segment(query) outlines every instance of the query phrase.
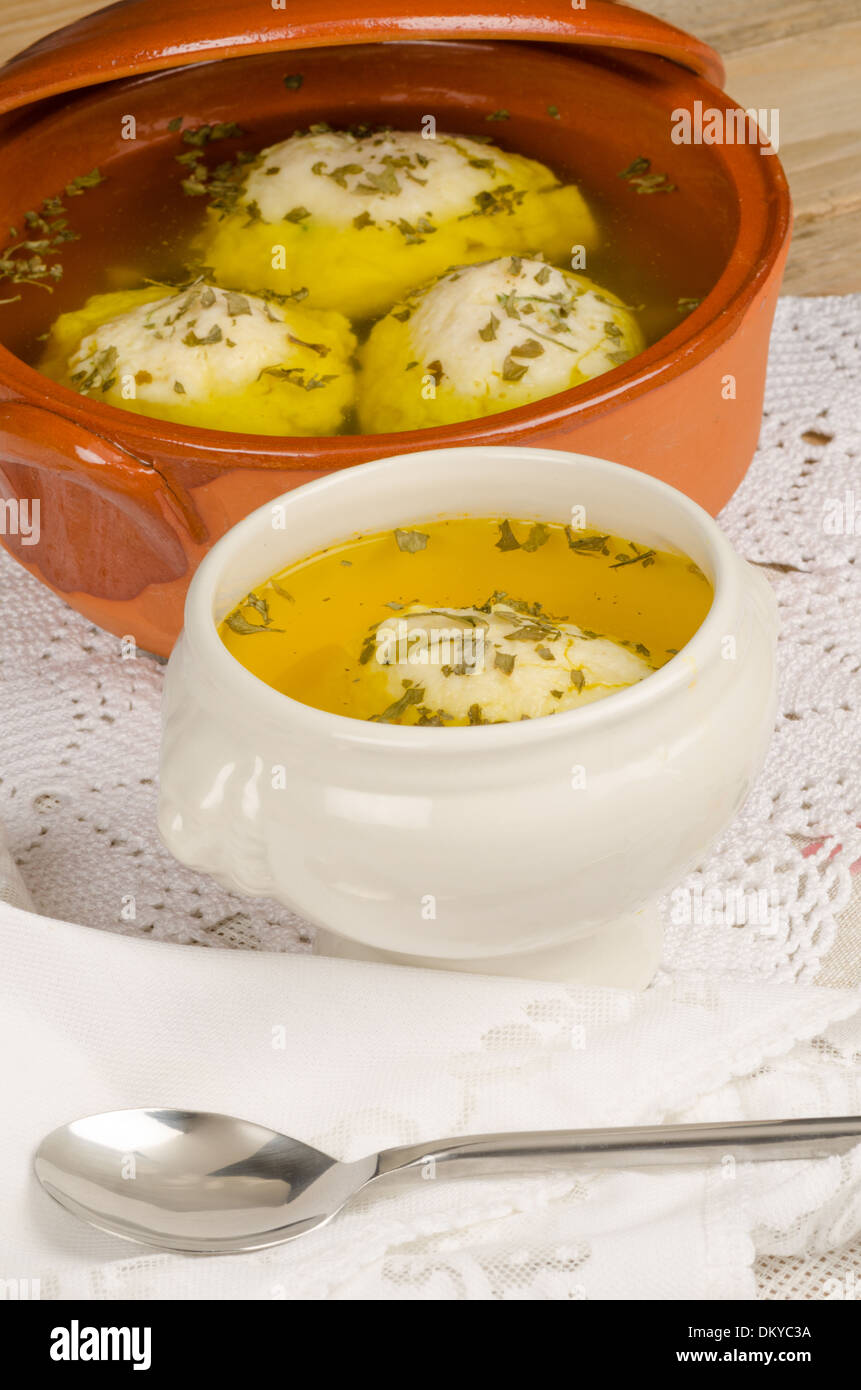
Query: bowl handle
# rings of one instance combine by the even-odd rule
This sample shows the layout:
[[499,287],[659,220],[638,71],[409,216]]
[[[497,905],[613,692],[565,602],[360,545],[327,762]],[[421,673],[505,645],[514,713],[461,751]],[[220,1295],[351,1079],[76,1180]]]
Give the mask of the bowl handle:
[[0,480],[5,476],[7,487],[21,499],[28,474],[37,473],[49,488],[55,479],[89,491],[114,507],[155,554],[177,556],[177,542],[187,556],[208,539],[208,532],[190,500],[176,482],[169,483],[156,468],[126,452],[116,444],[62,416],[27,402],[0,400]]
[[290,0],[271,10],[263,23],[261,0],[217,0],[187,9],[170,0],[123,0],[45,36],[0,68],[0,114],[45,97],[133,75],[185,65],[190,62],[244,56],[264,52],[394,41],[492,39],[545,42],[633,50],[665,57],[720,88],[725,75],[720,57],[711,47],[651,14],[605,0],[591,0],[576,9],[570,0],[540,0],[524,14],[497,0],[434,0],[366,0],[358,7],[354,0],[309,0],[300,8]]

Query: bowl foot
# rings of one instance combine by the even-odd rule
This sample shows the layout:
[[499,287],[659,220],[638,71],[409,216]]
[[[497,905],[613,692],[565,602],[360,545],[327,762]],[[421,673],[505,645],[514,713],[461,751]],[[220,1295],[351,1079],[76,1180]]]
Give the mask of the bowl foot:
[[628,914],[605,926],[593,936],[529,952],[476,958],[429,957],[380,950],[318,928],[316,933],[315,954],[380,963],[557,982],[644,990],[654,976],[660,960],[663,932],[662,922],[656,904],[649,904],[638,911]]

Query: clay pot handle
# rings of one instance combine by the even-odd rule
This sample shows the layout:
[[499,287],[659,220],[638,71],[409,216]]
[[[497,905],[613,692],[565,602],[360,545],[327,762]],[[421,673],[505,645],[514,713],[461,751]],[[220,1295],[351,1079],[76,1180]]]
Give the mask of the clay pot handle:
[[157,469],[127,453],[116,444],[66,418],[34,405],[18,401],[0,401],[0,478],[6,465],[64,478],[104,498],[126,516],[135,529],[158,553],[168,539],[172,549],[178,540],[186,553],[207,540],[207,531],[188,498],[167,483]]
[[537,0],[527,13],[517,13],[500,0],[433,0],[324,0],[308,0],[297,17],[294,0],[285,0],[284,8],[267,9],[257,0],[214,0],[188,9],[172,0],[123,0],[45,36],[0,68],[0,114],[46,97],[141,73],[159,71],[197,61],[244,56],[263,52],[393,41],[492,39],[547,42],[624,49],[661,55],[720,88],[725,77],[721,60],[714,49],[653,15],[605,0],[590,0],[581,8],[574,8],[570,0]]

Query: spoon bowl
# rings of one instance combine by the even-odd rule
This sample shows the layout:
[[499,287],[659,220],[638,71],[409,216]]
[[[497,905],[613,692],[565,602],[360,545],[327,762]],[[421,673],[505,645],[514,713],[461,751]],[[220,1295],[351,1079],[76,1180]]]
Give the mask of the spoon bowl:
[[175,1109],[120,1110],[80,1119],[55,1130],[42,1141],[35,1159],[36,1175],[49,1194],[81,1218],[111,1234],[167,1249],[191,1253],[248,1251],[280,1243],[327,1222],[373,1174],[377,1157],[344,1164],[301,1142],[254,1123],[219,1114]]

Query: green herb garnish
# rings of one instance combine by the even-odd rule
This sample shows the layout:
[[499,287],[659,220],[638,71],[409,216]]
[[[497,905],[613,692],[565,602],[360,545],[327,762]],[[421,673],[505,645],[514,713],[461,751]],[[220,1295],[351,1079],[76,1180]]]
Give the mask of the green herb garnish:
[[618,176],[631,184],[638,194],[647,194],[677,191],[677,186],[671,182],[666,174],[650,173],[651,161],[643,156],[638,156],[626,169],[620,172]]
[[96,388],[104,392],[113,384],[118,360],[118,352],[114,346],[110,346],[90,356],[85,367],[73,377],[79,392],[84,393]]
[[390,705],[379,715],[371,716],[371,722],[396,722],[411,707],[422,703],[425,693],[424,688],[420,687],[409,686],[401,697]]
[[536,339],[530,338],[517,347],[511,349],[510,356],[520,358],[535,358],[544,354],[544,349]]
[[577,554],[598,554],[609,555],[609,550],[607,543],[610,535],[577,536],[570,526],[566,526],[565,531],[568,547]]
[[183,338],[182,341],[185,346],[196,347],[214,344],[222,341],[223,335],[221,327],[216,323],[204,337],[198,337],[192,328]]
[[96,167],[88,174],[78,176],[66,185],[65,191],[68,196],[78,196],[82,194],[85,189],[93,187],[105,181],[98,168]]
[[407,553],[416,553],[425,549],[429,540],[429,535],[418,531],[395,529],[394,536],[399,549]]
[[527,191],[517,189],[511,184],[505,184],[491,190],[483,190],[473,196],[473,201],[476,205],[475,210],[461,215],[459,221],[475,216],[485,216],[506,213],[511,214],[522,203]]
[[510,633],[504,635],[507,641],[526,641],[539,642],[543,639],[556,640],[559,635],[558,631],[555,632],[543,625],[535,624],[525,624]]
[[437,230],[427,218],[421,216],[414,226],[401,217],[398,221],[396,227],[403,237],[407,244],[423,244],[426,236]]
[[389,195],[398,195],[401,191],[401,187],[392,164],[387,163],[383,171],[367,173],[365,177],[365,182],[354,185],[353,192]]
[[456,717],[443,710],[438,710],[433,713],[426,709],[420,708],[419,712],[420,716],[416,723],[421,726],[429,726],[444,727],[447,721],[451,722]]
[[[69,228],[65,206],[59,197],[51,196],[43,200],[39,211],[29,210],[24,213],[23,219],[27,234],[17,242],[18,231],[16,227],[9,227],[9,243],[0,252],[0,280],[8,280],[17,285],[32,284],[51,292],[55,283],[62,278],[63,268],[59,263],[49,264],[44,257],[58,255],[61,248],[66,242],[79,239],[79,234]],[[87,174],[76,177],[66,187],[67,196],[76,196],[105,180],[97,168]],[[0,301],[4,303],[17,302],[19,295]]]
[[307,391],[325,388],[329,383],[337,378],[338,374],[316,374],[306,377],[303,368],[296,367],[271,366],[262,369],[259,375],[269,375],[277,379],[285,381]]
[[363,165],[356,163],[348,163],[335,168],[326,175],[343,188],[347,188],[347,174],[361,174],[365,171]]
[[248,299],[243,295],[235,291],[227,291],[226,300],[227,311],[230,316],[235,317],[252,313]]
[[615,562],[609,568],[618,568],[637,563],[642,563],[645,569],[654,563],[656,555],[655,549],[638,549],[633,542],[629,542],[635,554],[627,555],[621,553],[617,554]]
[[[509,520],[505,519],[499,525],[499,538],[495,546],[503,551],[521,549],[528,553],[532,553],[548,541],[550,534],[549,527],[543,523],[536,523],[532,525],[525,541],[521,542],[514,532]],[[497,598],[502,598],[506,596],[495,594],[488,602],[492,604]],[[517,607],[512,601],[511,607]]]
[[245,132],[234,122],[222,122],[211,124],[205,124],[198,127],[191,127],[182,132],[182,138],[183,142],[195,148],[201,148],[214,141],[241,136]]
[[528,364],[518,364],[509,352],[503,363],[502,374],[502,381],[508,381],[515,382],[521,379],[528,372]]
[[[251,591],[225,619],[225,624],[233,631],[241,635],[248,635],[264,632],[280,632],[284,630],[273,627],[267,601]],[[241,611],[247,607],[260,614],[261,622],[251,622]]]
[[295,345],[306,348],[319,356],[324,357],[328,355],[330,350],[328,346],[324,344],[303,340],[288,332],[287,337],[289,342]]
[[247,620],[242,614],[237,611],[227,616],[224,623],[233,631],[240,635],[249,635],[273,630],[264,624],[252,623]]
[[509,520],[505,519],[499,524],[499,538],[496,543],[496,547],[503,551],[515,550],[520,548],[520,543],[517,539],[514,533]]
[[636,176],[649,171],[650,167],[650,160],[643,156],[637,156],[627,168],[619,173],[617,177],[628,180]]

